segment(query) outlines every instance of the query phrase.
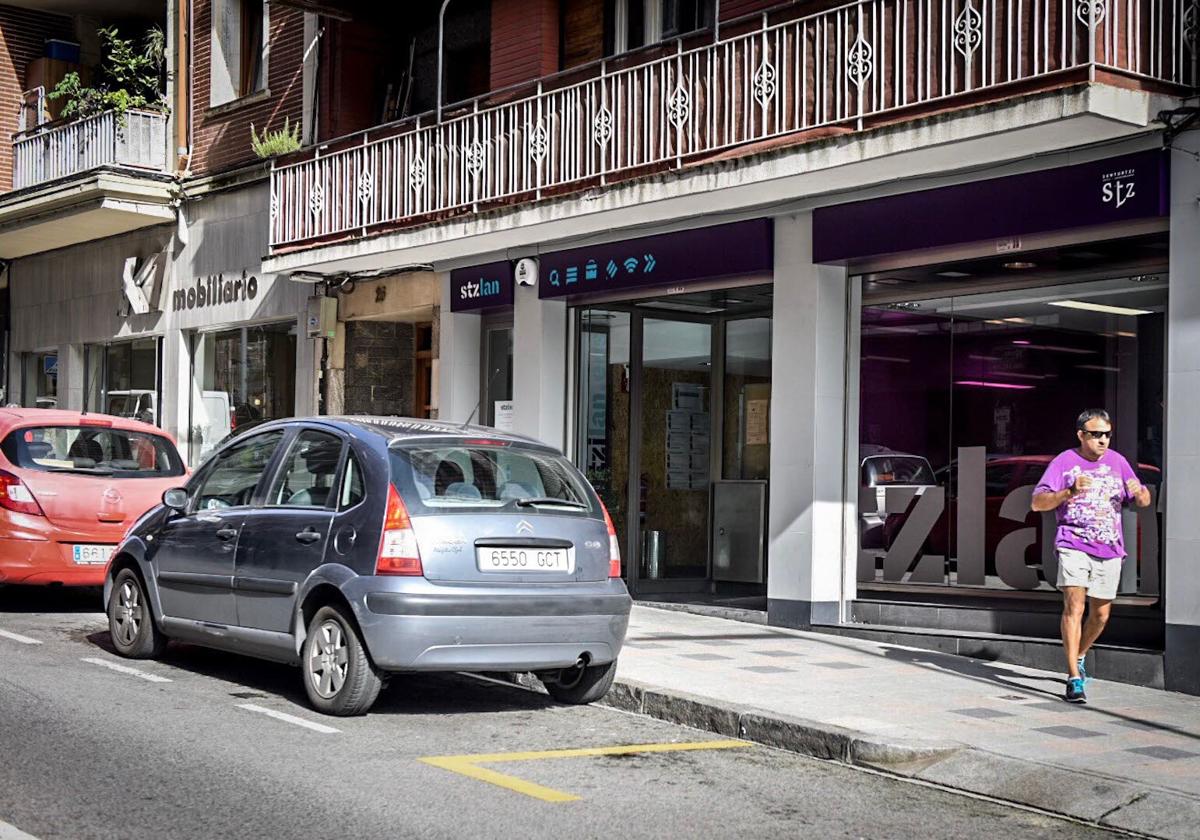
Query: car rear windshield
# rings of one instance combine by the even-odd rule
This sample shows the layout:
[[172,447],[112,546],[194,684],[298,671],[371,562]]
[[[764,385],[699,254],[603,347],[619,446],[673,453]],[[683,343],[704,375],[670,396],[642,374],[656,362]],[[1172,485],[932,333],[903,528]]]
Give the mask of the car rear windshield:
[[517,446],[468,443],[441,445],[398,445],[391,449],[392,480],[412,514],[509,509],[524,513],[577,511],[581,513],[595,513],[593,495],[576,469],[562,456]]
[[16,467],[42,471],[139,478],[179,476],[184,473],[183,463],[173,444],[164,436],[121,429],[85,426],[49,426],[20,428],[10,433],[0,446],[6,458]]
[[928,461],[921,457],[907,456],[878,456],[867,459],[863,466],[863,480],[865,486],[906,485],[934,485],[936,481]]

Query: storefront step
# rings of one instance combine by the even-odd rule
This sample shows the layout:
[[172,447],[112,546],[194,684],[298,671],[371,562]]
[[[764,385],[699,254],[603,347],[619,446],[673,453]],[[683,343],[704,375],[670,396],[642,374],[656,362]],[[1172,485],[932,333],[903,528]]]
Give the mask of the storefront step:
[[[995,661],[1052,671],[1061,671],[1064,665],[1061,641],[1056,638],[1033,638],[1026,636],[1010,636],[992,633],[963,633],[954,631],[856,623],[849,625],[812,627],[822,632],[953,654],[986,661]],[[1113,645],[1096,645],[1089,655],[1090,665],[1089,670],[1096,678],[1160,689],[1164,687],[1163,653],[1159,650]]]
[[[957,635],[1028,639],[1058,639],[1060,630],[1061,602],[1043,599],[1017,600],[983,600],[973,603],[957,599],[953,601],[901,602],[890,600],[860,598],[851,603],[851,621],[856,624],[883,626],[919,631],[947,631]],[[1164,642],[1163,617],[1158,610],[1117,601],[1102,640],[1109,645],[1145,650],[1162,650]]]

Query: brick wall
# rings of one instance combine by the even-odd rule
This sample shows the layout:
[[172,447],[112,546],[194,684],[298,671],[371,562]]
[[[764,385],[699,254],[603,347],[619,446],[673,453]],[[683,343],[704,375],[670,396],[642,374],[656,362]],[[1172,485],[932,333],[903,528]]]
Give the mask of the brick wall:
[[346,322],[346,340],[343,411],[348,414],[361,414],[414,416],[414,368],[415,328],[409,323],[365,320]]
[[530,81],[556,72],[559,68],[559,0],[493,0],[491,15],[491,88],[495,90]]
[[204,175],[238,167],[257,160],[250,148],[250,124],[261,133],[265,128],[276,129],[282,127],[285,117],[294,125],[301,122],[303,109],[302,61],[304,48],[303,33],[303,12],[276,4],[270,4],[270,25],[267,87],[271,96],[239,106],[230,103],[213,111],[209,106],[210,92],[212,44],[212,0],[196,0],[193,36],[194,74],[194,131],[191,169],[193,174]]
[[0,4],[0,191],[8,191],[12,185],[12,157],[11,136],[18,130],[18,118],[21,96],[25,88],[26,67],[30,61],[44,54],[44,40],[48,38],[74,39],[73,21],[67,17],[43,13]]

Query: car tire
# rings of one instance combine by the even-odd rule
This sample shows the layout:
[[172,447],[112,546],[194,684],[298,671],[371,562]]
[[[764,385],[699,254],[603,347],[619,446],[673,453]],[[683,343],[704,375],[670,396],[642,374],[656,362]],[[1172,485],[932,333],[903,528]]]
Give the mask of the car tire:
[[164,650],[168,640],[156,626],[150,604],[142,580],[132,568],[123,568],[115,577],[107,608],[108,622],[113,645],[117,653],[124,657],[136,659],[157,659]]
[[567,668],[557,672],[556,678],[544,682],[546,689],[552,698],[561,703],[577,705],[595,702],[605,696],[613,684],[618,662],[614,661],[601,665]]
[[375,702],[382,687],[383,681],[368,656],[355,625],[339,607],[325,606],[317,611],[310,623],[303,647],[301,665],[306,693],[313,707],[322,713],[339,716],[352,716],[365,714]]

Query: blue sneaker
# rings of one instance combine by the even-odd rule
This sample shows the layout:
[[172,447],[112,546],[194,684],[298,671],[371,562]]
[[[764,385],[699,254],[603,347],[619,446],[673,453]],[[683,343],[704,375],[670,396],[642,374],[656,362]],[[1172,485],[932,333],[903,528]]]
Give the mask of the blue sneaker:
[[1080,656],[1077,663],[1077,668],[1079,676],[1082,679],[1085,686],[1092,680],[1086,669],[1085,664],[1086,656]]
[[1085,684],[1083,678],[1070,678],[1067,682],[1064,698],[1067,702],[1079,704],[1086,704],[1087,700],[1084,688]]

